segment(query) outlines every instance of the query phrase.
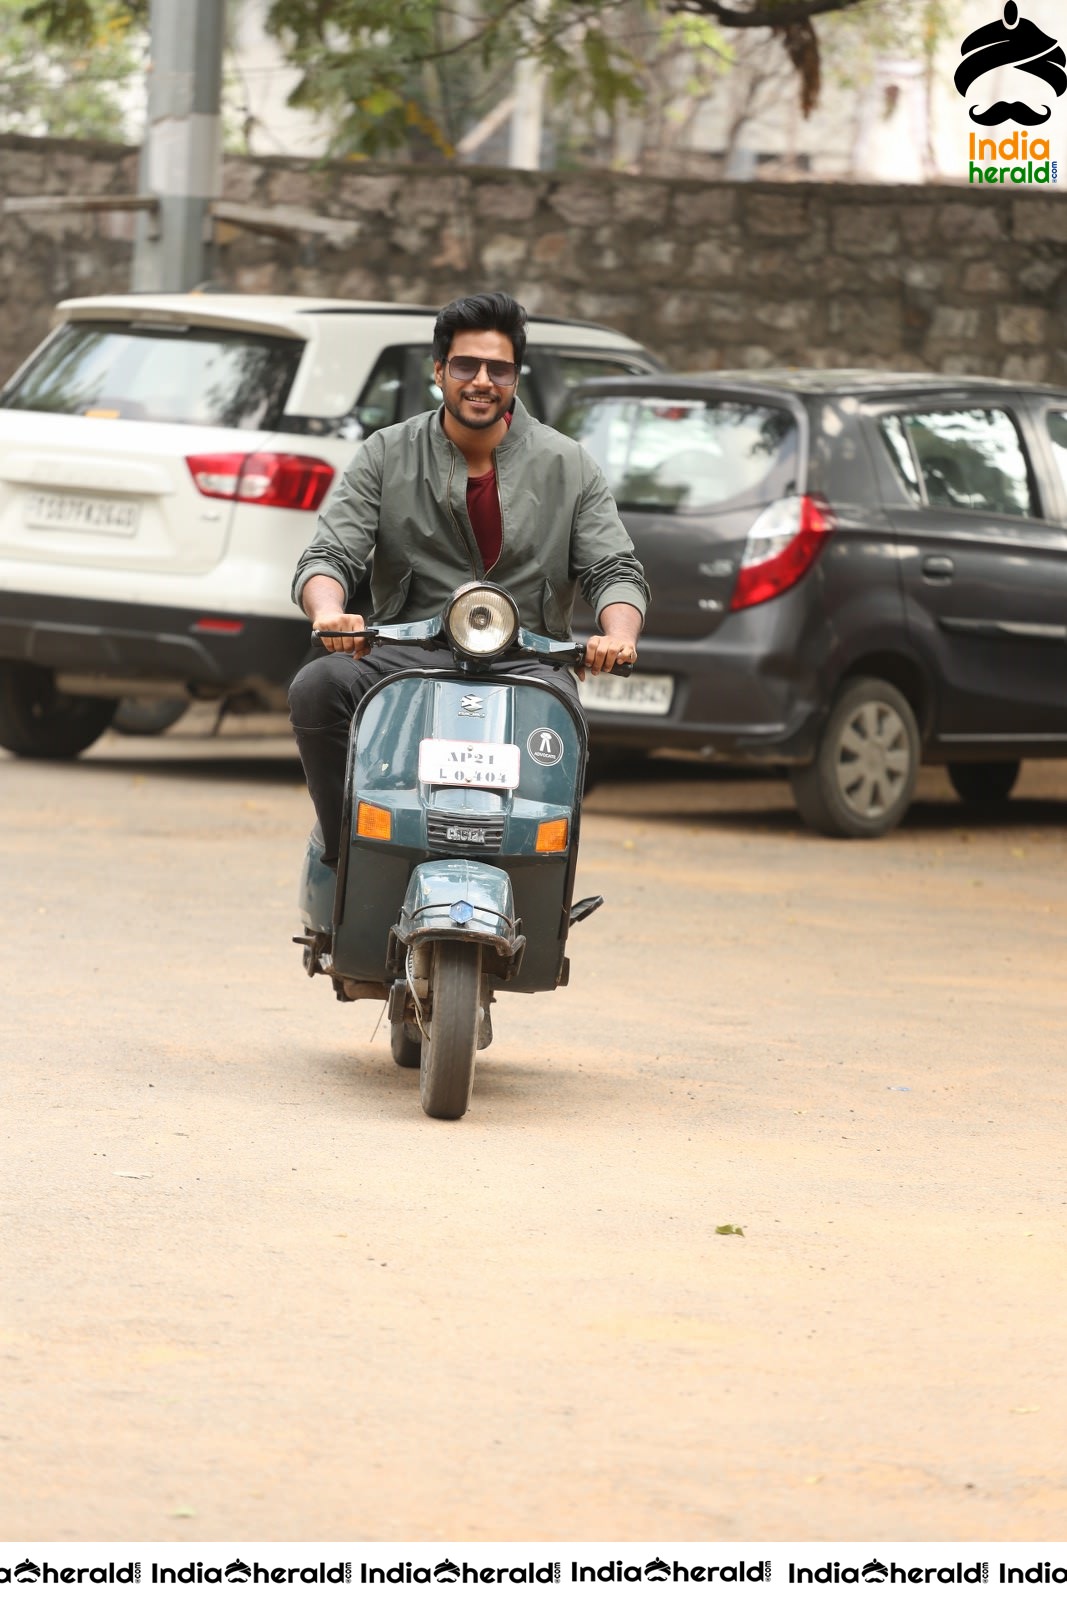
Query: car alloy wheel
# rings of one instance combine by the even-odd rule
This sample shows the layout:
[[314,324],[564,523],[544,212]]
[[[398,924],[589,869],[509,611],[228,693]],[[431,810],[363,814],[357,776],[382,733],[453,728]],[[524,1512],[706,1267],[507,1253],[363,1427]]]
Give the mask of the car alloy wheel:
[[820,740],[814,763],[791,774],[794,797],[804,820],[819,831],[838,837],[870,838],[883,836],[898,824],[910,804],[917,779],[921,750],[917,722],[908,701],[892,684],[875,678],[847,682],[834,704]]
[[893,707],[882,701],[866,701],[858,707],[841,732],[836,755],[837,783],[845,804],[865,820],[880,820],[894,805],[905,786],[913,766],[904,723]]

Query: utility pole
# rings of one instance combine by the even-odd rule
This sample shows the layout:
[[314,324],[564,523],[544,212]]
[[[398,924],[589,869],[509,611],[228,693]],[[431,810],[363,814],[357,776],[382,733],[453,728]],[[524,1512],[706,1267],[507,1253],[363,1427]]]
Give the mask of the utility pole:
[[540,63],[527,58],[521,58],[515,68],[513,107],[510,136],[509,166],[514,169],[539,170],[541,163],[545,73]]
[[[525,54],[520,56],[515,69],[509,155],[509,167],[516,169],[539,170],[541,163],[546,72],[538,56]],[[545,15],[547,0],[532,0],[533,25],[527,31],[527,43],[532,45],[537,39],[538,28]]]
[[133,267],[133,289],[137,292],[190,290],[210,275],[212,204],[219,196],[221,185],[221,95],[225,0],[151,0],[148,117],[141,157],[140,186],[144,194],[158,197],[158,212],[139,220]]
[[[360,223],[284,206],[263,208],[221,200],[221,88],[225,0],[151,0],[148,115],[141,156],[137,195],[37,195],[0,198],[0,215],[33,213],[58,215],[125,211],[139,214],[132,270],[132,289],[139,293],[188,291],[213,276],[213,230],[216,219],[257,234],[284,238],[319,237],[331,248],[346,249],[359,235]],[[500,120],[513,109],[509,100]]]

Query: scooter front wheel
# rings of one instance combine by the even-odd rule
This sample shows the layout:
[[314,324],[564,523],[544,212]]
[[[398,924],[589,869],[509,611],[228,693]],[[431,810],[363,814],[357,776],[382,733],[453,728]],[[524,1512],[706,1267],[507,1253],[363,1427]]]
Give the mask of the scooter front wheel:
[[479,944],[444,939],[434,944],[431,987],[431,1010],[427,1038],[423,1042],[420,1069],[420,1092],[422,1108],[428,1116],[449,1121],[463,1117],[469,1106],[473,1085],[478,1034],[482,952]]

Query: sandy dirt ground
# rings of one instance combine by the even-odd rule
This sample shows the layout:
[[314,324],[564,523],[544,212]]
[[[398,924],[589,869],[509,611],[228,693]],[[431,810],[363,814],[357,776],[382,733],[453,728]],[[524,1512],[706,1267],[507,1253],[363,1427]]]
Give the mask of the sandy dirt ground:
[[375,1003],[337,1006],[324,980],[307,981],[290,940],[308,803],[286,742],[246,733],[209,742],[181,730],[161,741],[107,739],[66,768],[0,758],[4,960],[0,1314],[0,1540],[1058,1540],[1067,1526],[1064,1116],[1067,763],[1028,768],[1006,825],[968,822],[940,773],[927,773],[907,826],[878,844],[831,843],[801,830],[784,784],[670,765],[597,789],[588,803],[578,891],[604,893],[607,907],[573,932],[570,989],[502,1000],[467,1119],[432,1123],[419,1110],[416,1076],[393,1067]]

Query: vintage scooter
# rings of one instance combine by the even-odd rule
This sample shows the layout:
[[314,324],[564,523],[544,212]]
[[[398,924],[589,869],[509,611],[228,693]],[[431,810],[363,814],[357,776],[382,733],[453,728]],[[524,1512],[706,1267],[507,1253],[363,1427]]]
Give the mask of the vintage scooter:
[[[490,1007],[497,993],[551,990],[568,982],[568,929],[603,904],[600,895],[572,903],[587,750],[585,720],[569,695],[549,681],[508,671],[521,662],[537,661],[564,669],[581,663],[583,646],[538,635],[520,627],[516,607],[504,589],[475,581],[456,590],[442,615],[424,621],[367,628],[364,637],[412,645],[413,667],[384,679],[369,690],[354,718],[350,737],[340,856],[336,874],[321,862],[322,837],[316,825],[307,847],[300,888],[305,968],[331,978],[338,1000],[377,998],[387,1002],[393,1058],[401,1067],[420,1067],[421,1106],[431,1118],[458,1119],[469,1109],[477,1050],[492,1041]],[[437,661],[417,656],[419,650],[438,652]]]

